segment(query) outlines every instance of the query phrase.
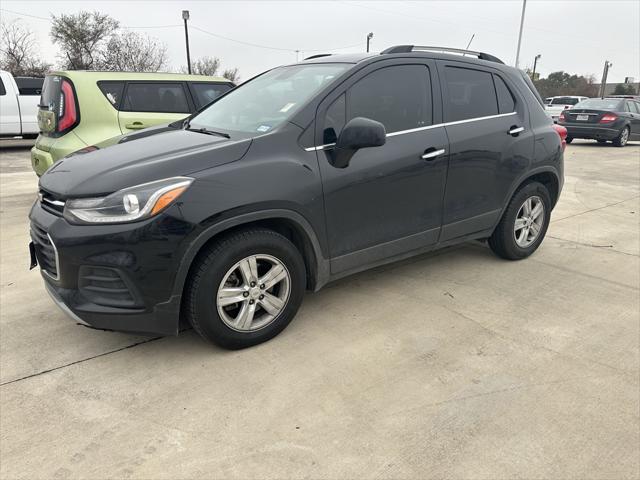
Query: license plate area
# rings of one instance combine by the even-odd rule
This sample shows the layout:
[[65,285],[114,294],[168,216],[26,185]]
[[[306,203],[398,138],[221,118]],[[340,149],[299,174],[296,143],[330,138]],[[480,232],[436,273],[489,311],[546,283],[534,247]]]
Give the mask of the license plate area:
[[589,115],[577,115],[576,120],[579,121],[588,121],[589,119]]

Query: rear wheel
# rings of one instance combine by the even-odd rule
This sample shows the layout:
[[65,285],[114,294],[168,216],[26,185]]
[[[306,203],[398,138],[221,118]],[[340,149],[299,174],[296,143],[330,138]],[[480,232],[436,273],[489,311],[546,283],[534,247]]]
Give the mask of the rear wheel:
[[565,140],[567,144],[570,144],[573,140],[573,138],[568,136],[567,136]]
[[260,229],[243,231],[223,238],[212,245],[197,261],[190,278],[186,292],[185,313],[192,326],[204,338],[225,348],[236,349],[252,346],[270,339],[282,331],[294,317],[302,301],[306,282],[305,264],[299,252],[288,239],[273,231]]
[[498,225],[489,240],[489,244],[494,253],[503,258],[513,260],[523,259],[529,256],[538,248],[545,236],[549,222],[551,210],[551,200],[547,188],[539,182],[532,182],[519,189],[511,199]]
[[629,128],[628,126],[623,128],[618,137],[616,137],[613,141],[613,145],[617,147],[623,147],[627,144],[629,137]]

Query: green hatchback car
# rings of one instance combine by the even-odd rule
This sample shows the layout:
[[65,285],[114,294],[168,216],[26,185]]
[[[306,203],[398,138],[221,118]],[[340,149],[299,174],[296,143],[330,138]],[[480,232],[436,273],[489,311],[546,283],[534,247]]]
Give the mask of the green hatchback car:
[[31,152],[31,160],[33,169],[39,177],[55,162],[69,154],[111,138],[152,126],[179,120],[199,110],[232,88],[234,84],[224,78],[184,74],[83,71],[62,71],[49,73],[45,79],[38,110],[38,122],[40,134]]

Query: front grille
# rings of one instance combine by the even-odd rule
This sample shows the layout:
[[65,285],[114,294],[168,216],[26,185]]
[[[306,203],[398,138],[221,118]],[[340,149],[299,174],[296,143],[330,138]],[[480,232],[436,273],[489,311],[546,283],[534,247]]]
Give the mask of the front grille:
[[81,266],[79,272],[79,289],[87,299],[96,304],[114,307],[126,308],[130,308],[139,306],[136,297],[123,277],[117,269],[103,267],[85,266]]
[[32,223],[31,226],[31,236],[34,243],[37,259],[43,272],[52,278],[58,281],[58,255],[57,250],[51,238],[44,229]]
[[40,201],[42,208],[51,213],[58,216],[62,216],[64,210],[65,202],[54,195],[44,190],[40,190],[39,195]]

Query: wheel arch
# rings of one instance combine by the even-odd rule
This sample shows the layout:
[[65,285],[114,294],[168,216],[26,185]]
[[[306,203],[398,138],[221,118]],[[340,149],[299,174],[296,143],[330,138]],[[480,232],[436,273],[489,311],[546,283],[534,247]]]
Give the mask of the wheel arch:
[[307,288],[314,291],[318,289],[328,280],[329,272],[329,263],[324,255],[315,231],[309,222],[300,214],[292,210],[278,209],[272,209],[239,215],[225,220],[207,228],[194,240],[183,257],[177,271],[172,294],[182,297],[191,270],[200,254],[213,242],[221,236],[240,230],[255,227],[265,228],[276,231],[290,240],[299,250],[303,258],[307,272]]

